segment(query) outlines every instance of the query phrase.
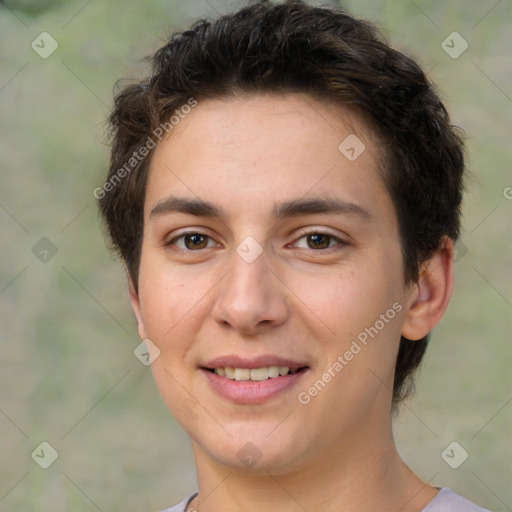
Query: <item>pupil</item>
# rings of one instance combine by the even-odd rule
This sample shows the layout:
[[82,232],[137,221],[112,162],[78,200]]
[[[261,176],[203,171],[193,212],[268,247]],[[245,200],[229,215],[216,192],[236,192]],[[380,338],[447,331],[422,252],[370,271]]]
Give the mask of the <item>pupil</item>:
[[311,235],[311,240],[314,246],[318,248],[320,246],[326,246],[327,237],[324,235],[318,234],[316,235]]
[[204,244],[204,239],[203,235],[190,235],[187,237],[190,244],[188,244],[196,248]]

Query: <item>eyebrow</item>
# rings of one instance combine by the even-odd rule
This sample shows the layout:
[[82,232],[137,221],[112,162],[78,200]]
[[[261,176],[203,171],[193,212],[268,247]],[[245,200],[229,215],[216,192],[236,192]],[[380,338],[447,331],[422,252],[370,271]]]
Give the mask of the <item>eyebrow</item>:
[[[358,216],[368,221],[373,219],[369,211],[356,203],[350,202],[344,200],[329,198],[311,198],[307,199],[302,198],[280,203],[274,205],[272,212],[275,219],[280,220],[286,218],[314,214],[341,214]],[[228,216],[222,207],[205,200],[180,197],[170,196],[157,203],[150,212],[150,218],[157,215],[173,213],[179,213],[188,214],[200,217],[215,218],[226,220]]]

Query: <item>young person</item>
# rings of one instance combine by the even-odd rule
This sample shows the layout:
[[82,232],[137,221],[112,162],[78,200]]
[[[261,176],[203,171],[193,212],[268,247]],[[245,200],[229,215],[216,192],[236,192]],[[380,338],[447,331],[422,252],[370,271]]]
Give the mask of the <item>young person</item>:
[[340,9],[313,7],[297,0],[282,4],[260,1],[212,22],[200,21],[172,38],[156,53],[154,71],[148,79],[128,86],[117,95],[111,120],[113,139],[109,178],[96,195],[113,244],[126,264],[138,329],[151,354],[153,375],[166,405],[192,440],[199,489],[170,512],[293,511],[395,512],[478,511],[483,510],[446,488],[438,489],[420,480],[399,457],[392,436],[392,413],[410,389],[411,378],[426,349],[429,331],[440,321],[452,292],[454,243],[458,236],[463,172],[463,145],[432,85],[415,62],[387,45],[375,28]]

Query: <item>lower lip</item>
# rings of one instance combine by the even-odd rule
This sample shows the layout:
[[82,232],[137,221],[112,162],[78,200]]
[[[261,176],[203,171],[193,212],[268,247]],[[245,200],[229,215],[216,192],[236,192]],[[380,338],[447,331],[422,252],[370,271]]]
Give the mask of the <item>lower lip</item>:
[[308,372],[307,368],[295,373],[268,379],[263,381],[237,381],[218,375],[213,372],[204,369],[200,369],[205,375],[214,391],[224,398],[236,403],[243,404],[256,404],[265,402],[296,385],[303,377]]

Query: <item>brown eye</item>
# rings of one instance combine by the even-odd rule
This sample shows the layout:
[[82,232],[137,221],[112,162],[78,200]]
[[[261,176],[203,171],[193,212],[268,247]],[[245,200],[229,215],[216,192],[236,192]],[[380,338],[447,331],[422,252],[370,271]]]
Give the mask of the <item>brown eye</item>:
[[186,248],[192,250],[205,248],[207,245],[208,237],[200,234],[194,234],[190,235],[184,235],[184,241]]
[[303,249],[308,249],[320,253],[323,251],[341,249],[348,245],[346,242],[335,236],[329,233],[320,231],[301,232],[301,235],[293,245],[298,248]]
[[333,237],[324,234],[318,233],[314,233],[316,234],[311,234],[306,236],[308,247],[312,249],[323,249],[328,248]]
[[214,245],[214,241],[208,236],[200,233],[193,232],[189,232],[176,237],[171,240],[164,245],[170,246],[174,246],[182,250],[194,251],[211,247]]

